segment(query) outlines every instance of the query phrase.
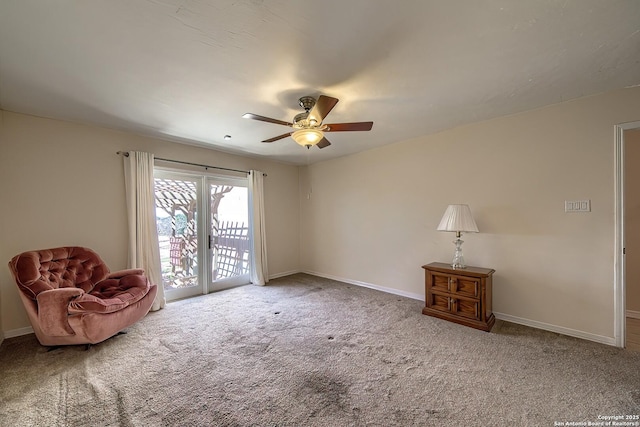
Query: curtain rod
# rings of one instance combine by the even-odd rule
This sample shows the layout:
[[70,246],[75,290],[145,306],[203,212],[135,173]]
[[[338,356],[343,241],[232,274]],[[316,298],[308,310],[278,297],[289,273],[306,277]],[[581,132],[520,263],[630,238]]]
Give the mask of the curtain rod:
[[[154,157],[155,160],[163,161],[194,166],[202,167],[206,169],[215,169],[242,173],[249,174],[251,171],[247,171],[235,169],[220,167],[207,165],[195,163],[181,161],[163,158],[158,157]],[[129,158],[129,153],[122,151],[117,151],[116,155],[117,154],[122,155]],[[267,174],[263,172],[263,176],[267,176]]]

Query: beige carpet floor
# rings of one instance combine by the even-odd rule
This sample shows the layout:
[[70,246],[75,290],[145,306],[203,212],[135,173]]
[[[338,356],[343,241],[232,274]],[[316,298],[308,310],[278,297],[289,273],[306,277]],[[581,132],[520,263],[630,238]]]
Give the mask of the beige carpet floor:
[[33,335],[7,339],[0,348],[0,426],[553,426],[561,422],[596,422],[601,417],[640,414],[640,353],[611,347],[499,321],[490,334],[420,314],[423,302],[303,274],[273,280],[268,287],[246,286],[173,303],[128,329],[128,334],[114,337],[85,351],[84,347],[66,347],[49,352],[38,344]]

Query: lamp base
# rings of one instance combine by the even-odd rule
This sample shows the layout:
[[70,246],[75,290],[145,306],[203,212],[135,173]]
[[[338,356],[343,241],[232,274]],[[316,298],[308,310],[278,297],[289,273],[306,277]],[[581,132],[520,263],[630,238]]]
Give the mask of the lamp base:
[[466,268],[464,257],[462,251],[462,244],[465,242],[458,237],[453,243],[455,244],[455,250],[453,259],[451,265],[453,269],[462,269]]

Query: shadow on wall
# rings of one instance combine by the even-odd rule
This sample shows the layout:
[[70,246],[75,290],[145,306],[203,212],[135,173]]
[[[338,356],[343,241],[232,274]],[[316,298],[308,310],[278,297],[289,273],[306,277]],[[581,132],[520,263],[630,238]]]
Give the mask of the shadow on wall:
[[515,235],[525,236],[542,235],[548,233],[537,223],[532,221],[527,217],[522,214],[523,210],[514,208],[514,205],[493,205],[481,207],[482,209],[473,212],[475,218],[481,233],[508,235],[512,236]]

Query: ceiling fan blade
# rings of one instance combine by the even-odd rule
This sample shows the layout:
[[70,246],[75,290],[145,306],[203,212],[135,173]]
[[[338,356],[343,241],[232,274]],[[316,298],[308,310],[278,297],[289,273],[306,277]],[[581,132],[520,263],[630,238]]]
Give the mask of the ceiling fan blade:
[[326,147],[332,144],[324,137],[323,138],[321,141],[316,144],[320,149]]
[[323,130],[326,132],[357,131],[370,131],[373,126],[373,122],[356,122],[352,123],[345,123],[327,124],[327,129]]
[[280,120],[267,117],[254,114],[250,113],[247,113],[242,116],[244,118],[250,119],[267,122],[269,123],[278,124],[291,127],[294,125],[291,123]]
[[316,124],[320,124],[329,113],[335,106],[339,100],[336,98],[320,95],[314,106],[309,113],[308,120],[310,121],[315,120]]
[[291,131],[290,133],[286,133],[266,140],[261,141],[264,143],[269,143],[274,142],[287,137],[291,135]]

